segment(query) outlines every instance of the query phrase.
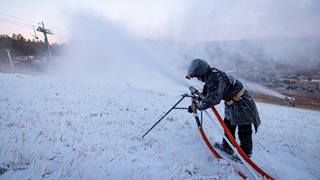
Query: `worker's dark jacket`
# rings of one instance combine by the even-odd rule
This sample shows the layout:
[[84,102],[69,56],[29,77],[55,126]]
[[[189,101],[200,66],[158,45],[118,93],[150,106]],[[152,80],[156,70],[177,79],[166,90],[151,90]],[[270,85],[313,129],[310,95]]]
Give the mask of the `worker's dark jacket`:
[[215,68],[211,68],[206,74],[205,80],[205,84],[203,89],[203,93],[205,97],[204,99],[200,101],[197,105],[200,110],[203,110],[215,105],[219,104],[221,100],[225,100],[225,118],[230,121],[232,125],[239,125],[254,124],[256,132],[260,124],[260,120],[258,112],[254,101],[250,93],[246,90],[242,96],[240,101],[238,101],[231,105],[228,105],[226,102],[230,101],[233,97],[237,95],[243,88],[243,84],[238,80],[231,76]]

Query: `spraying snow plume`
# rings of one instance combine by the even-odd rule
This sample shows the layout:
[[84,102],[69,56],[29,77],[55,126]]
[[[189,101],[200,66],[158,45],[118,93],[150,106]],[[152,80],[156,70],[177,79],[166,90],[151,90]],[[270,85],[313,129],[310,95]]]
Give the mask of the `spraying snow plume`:
[[72,20],[71,27],[74,31],[74,33],[70,45],[63,58],[63,60],[67,60],[63,64],[63,72],[75,77],[84,76],[104,77],[102,79],[110,81],[114,80],[119,81],[128,81],[132,83],[136,83],[139,81],[144,83],[156,80],[157,73],[162,75],[185,87],[190,86],[183,79],[184,76],[179,72],[171,67],[170,61],[173,61],[172,57],[166,54],[160,54],[155,52],[149,48],[146,42],[136,38],[132,35],[124,28],[114,22],[108,20],[104,17],[87,13],[77,13]]
[[264,86],[260,84],[248,81],[245,81],[245,83],[247,86],[247,88],[255,92],[257,92],[267,95],[275,97],[282,99],[285,99],[286,96],[278,92]]
[[[236,71],[235,76],[252,81],[261,82],[260,79],[265,78],[276,77],[278,73],[277,67],[287,65],[296,67],[300,66],[302,59],[310,67],[315,67],[319,66],[319,53],[314,49],[318,49],[320,41],[316,39],[296,40],[272,38],[266,38],[234,41],[208,42],[190,44],[172,41],[152,40],[145,40],[139,39],[120,24],[110,20],[105,17],[88,13],[76,13],[71,20],[71,29],[74,33],[69,47],[63,60],[68,60],[63,63],[65,71],[79,78],[79,75],[84,76],[95,75],[99,77],[103,77],[103,81],[112,81],[125,82],[129,81],[131,85],[136,84],[146,85],[146,83],[154,82],[152,86],[157,87],[163,82],[158,76],[166,77],[176,83],[188,88],[189,84],[183,79],[188,63],[195,58],[202,58],[208,61],[212,65],[224,71],[232,69]],[[257,89],[267,89],[261,87]]]

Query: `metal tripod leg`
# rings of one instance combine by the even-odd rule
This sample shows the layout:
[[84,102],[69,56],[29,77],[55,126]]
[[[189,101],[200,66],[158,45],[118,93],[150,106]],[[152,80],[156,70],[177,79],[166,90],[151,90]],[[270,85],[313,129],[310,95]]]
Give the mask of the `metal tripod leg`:
[[202,128],[203,122],[203,112],[202,110],[200,116],[201,114],[200,122]]
[[189,97],[185,95],[182,95],[182,97],[169,111],[165,113],[165,115],[160,118],[146,133],[142,136],[142,140],[155,126],[159,123],[160,123],[160,121],[166,117],[174,108],[175,110],[175,108],[185,97]]

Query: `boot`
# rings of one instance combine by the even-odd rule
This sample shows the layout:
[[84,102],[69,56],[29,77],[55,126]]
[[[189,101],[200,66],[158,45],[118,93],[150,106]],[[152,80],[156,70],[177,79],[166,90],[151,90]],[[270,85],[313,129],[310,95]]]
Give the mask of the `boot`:
[[233,155],[233,151],[228,145],[224,145],[224,142],[223,144],[221,143],[215,143],[214,146],[215,147],[219,149],[232,156]]
[[[234,154],[231,158],[232,160],[238,162],[242,163],[239,157],[237,156],[239,155]],[[253,154],[247,154],[248,157],[251,158],[251,155]]]

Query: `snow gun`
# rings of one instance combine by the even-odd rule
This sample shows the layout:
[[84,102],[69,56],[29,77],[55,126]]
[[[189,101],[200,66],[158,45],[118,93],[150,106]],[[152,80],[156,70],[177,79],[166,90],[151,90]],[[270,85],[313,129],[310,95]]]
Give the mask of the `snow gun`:
[[[187,94],[183,94],[180,96],[182,96],[180,100],[167,111],[152,127],[146,132],[142,135],[142,139],[156,126],[174,109],[184,109],[190,111],[188,112],[194,111],[195,115],[196,113],[196,107],[195,105],[196,101],[200,99],[200,95],[199,91],[195,88],[191,86],[189,87],[190,93],[192,95]],[[177,107],[177,106],[185,97],[190,97],[192,99],[192,103],[191,105],[192,109],[185,107]]]
[[[142,135],[142,139],[156,126],[174,109],[180,109],[188,110],[188,112],[193,113],[196,119],[197,124],[201,126],[203,117],[202,112],[201,110],[201,117],[200,121],[197,112],[196,103],[203,98],[204,98],[202,94],[195,88],[192,86],[189,87],[190,93],[191,94],[184,94],[180,95],[182,96],[180,100],[167,111],[152,127],[146,132]],[[192,101],[191,102],[191,106],[187,107],[177,107],[177,106],[185,97],[190,97]]]
[[[200,111],[200,117],[199,119],[196,103],[204,98],[204,97],[195,87],[189,86],[190,94],[182,94],[180,99],[147,131],[142,135],[142,139],[168,115],[171,111],[175,109],[179,109],[188,110],[188,112],[192,113],[194,117],[200,134],[203,140],[215,158],[219,160],[223,159],[223,158],[210,143],[202,127],[203,123],[203,111]],[[204,111],[208,117],[218,125],[222,126],[224,133],[222,131],[223,137],[239,158],[241,162],[240,163],[244,165],[248,170],[254,179],[266,179],[273,180],[274,178],[272,177],[259,167],[248,157],[237,143],[235,139],[230,132],[216,108],[212,105],[211,109],[217,118],[218,122],[214,120],[206,110]],[[191,105],[188,107],[177,107],[180,102],[187,97],[191,98]],[[247,175],[239,171],[238,170],[238,175],[244,179],[247,179]]]

